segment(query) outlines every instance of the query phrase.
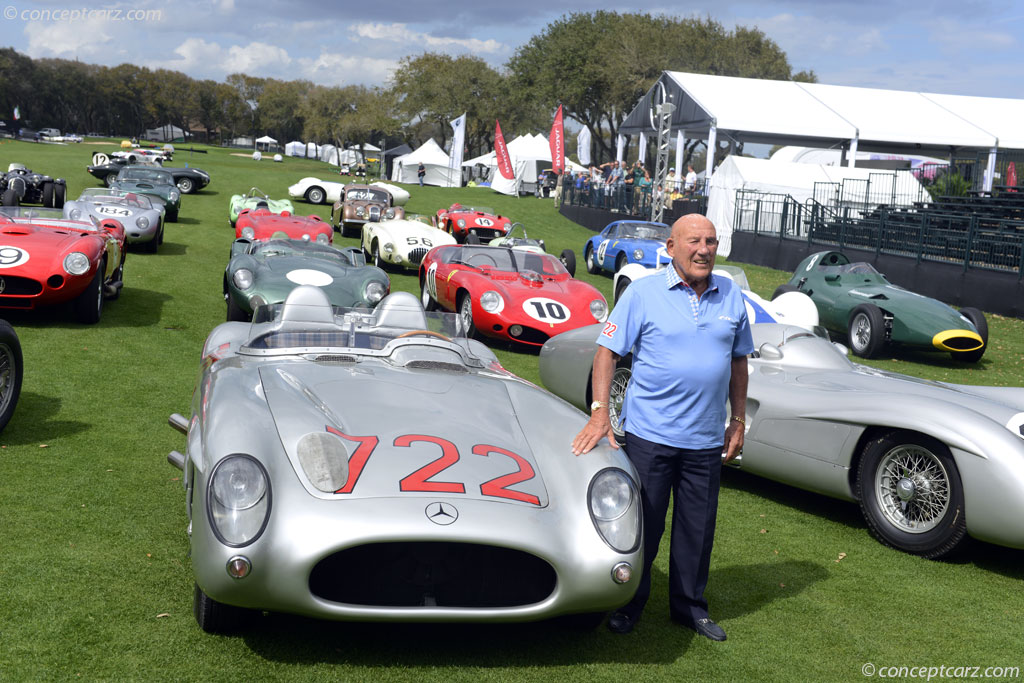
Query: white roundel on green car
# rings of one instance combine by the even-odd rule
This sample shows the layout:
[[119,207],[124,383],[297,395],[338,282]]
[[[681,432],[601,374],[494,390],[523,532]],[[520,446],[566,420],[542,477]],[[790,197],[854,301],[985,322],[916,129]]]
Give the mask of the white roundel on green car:
[[288,280],[299,285],[312,285],[320,287],[330,285],[334,280],[330,275],[321,271],[310,269],[297,269],[289,272],[286,276]]

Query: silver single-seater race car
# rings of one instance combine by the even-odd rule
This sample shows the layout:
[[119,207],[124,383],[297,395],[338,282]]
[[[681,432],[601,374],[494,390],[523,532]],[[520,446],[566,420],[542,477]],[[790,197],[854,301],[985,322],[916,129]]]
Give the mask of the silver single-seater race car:
[[[931,559],[956,551],[970,537],[1010,547],[1024,548],[1024,422],[1024,389],[938,383],[855,364],[847,359],[846,349],[800,327],[775,323],[760,323],[751,325],[756,351],[750,359],[745,441],[742,454],[733,464],[755,474],[848,501],[858,501],[869,528],[881,542]],[[591,367],[600,324],[554,336],[540,351],[540,374],[545,387],[579,407],[589,403]],[[630,380],[631,355],[619,361],[612,383],[611,403],[619,407]]]
[[642,525],[635,471],[622,452],[602,445],[584,457],[574,457],[569,444],[587,418],[561,400],[505,371],[485,346],[466,337],[455,314],[425,313],[413,294],[393,292],[373,310],[333,309],[321,289],[300,285],[278,306],[260,308],[253,323],[225,323],[215,328],[206,341],[190,419],[172,414],[170,423],[188,436],[186,454],[171,452],[169,460],[184,471],[192,563],[195,574],[194,614],[202,629],[213,632],[235,629],[252,610],[271,610],[337,620],[468,621],[529,621],[576,614],[595,626],[602,613],[626,603],[634,594],[640,570]]

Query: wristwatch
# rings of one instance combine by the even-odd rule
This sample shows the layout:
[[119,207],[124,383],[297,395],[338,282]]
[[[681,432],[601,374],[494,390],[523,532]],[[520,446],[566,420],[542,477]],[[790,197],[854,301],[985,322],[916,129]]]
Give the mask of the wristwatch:
[[609,402],[597,401],[593,401],[590,406],[591,412],[595,411],[601,408],[609,408]]

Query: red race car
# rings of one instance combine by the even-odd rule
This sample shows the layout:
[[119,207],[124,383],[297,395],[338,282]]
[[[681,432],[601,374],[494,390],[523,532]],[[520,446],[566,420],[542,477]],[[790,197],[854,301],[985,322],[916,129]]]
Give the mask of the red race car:
[[240,211],[235,225],[236,237],[259,240],[267,240],[273,237],[286,237],[292,239],[306,239],[328,244],[333,241],[333,228],[318,216],[294,216],[289,212],[275,213],[265,208],[245,209]]
[[[453,235],[458,243],[487,243],[492,239],[506,235],[511,228],[511,222],[509,218],[494,214],[493,209],[486,207],[470,207],[455,203],[447,209],[441,209],[437,211],[437,226]],[[475,235],[475,239],[471,239],[470,235]]]
[[125,231],[121,223],[113,219],[105,219],[97,223],[64,219],[60,210],[48,210],[29,207],[6,207],[0,215],[0,308],[23,310],[71,302],[77,321],[89,324],[99,322],[105,298],[116,299],[122,287],[125,255]]
[[472,245],[447,245],[433,248],[423,259],[419,272],[422,303],[427,310],[439,307],[457,312],[468,335],[473,333],[539,347],[550,337],[569,330],[603,321],[608,317],[607,302],[595,287],[571,277],[559,259],[547,254],[526,252],[503,247]]

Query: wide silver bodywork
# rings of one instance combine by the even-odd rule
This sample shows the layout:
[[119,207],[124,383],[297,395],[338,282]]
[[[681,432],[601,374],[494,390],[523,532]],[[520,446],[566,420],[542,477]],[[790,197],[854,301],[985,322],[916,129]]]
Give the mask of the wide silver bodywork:
[[87,188],[78,199],[65,202],[63,209],[64,216],[76,220],[83,220],[85,216],[91,216],[98,221],[113,218],[125,226],[126,240],[129,244],[149,243],[158,239],[165,213],[163,205],[156,206],[150,196],[101,188]]
[[[845,500],[857,500],[857,467],[869,442],[887,433],[927,435],[949,448],[962,484],[967,534],[978,539],[1015,548],[1024,548],[1024,435],[1024,389],[959,385],[923,380],[852,363],[837,346],[796,326],[769,323],[752,325],[755,349],[762,349],[761,357],[750,358],[745,443],[738,466],[751,473]],[[579,407],[590,402],[590,374],[600,324],[554,336],[540,349],[540,375],[545,387]]]
[[[196,584],[213,600],[230,605],[342,620],[519,621],[610,610],[627,602],[634,592],[641,561],[639,534],[630,552],[615,552],[596,529],[588,507],[588,489],[595,475],[611,467],[636,481],[635,472],[621,451],[603,447],[582,458],[571,455],[570,442],[587,418],[570,405],[503,370],[486,346],[460,337],[449,342],[426,334],[394,339],[392,333],[427,328],[418,300],[408,293],[392,293],[373,311],[352,311],[334,319],[320,290],[306,286],[295,289],[273,322],[221,324],[208,337],[188,428],[183,470]],[[223,458],[240,452],[257,459],[270,479],[270,512],[262,535],[243,547],[232,547],[217,539],[207,506],[211,472]],[[441,568],[470,582],[486,581],[489,568],[460,566],[460,549],[510,549],[519,560],[549,565],[554,577],[544,597],[521,604],[449,604],[430,585]],[[347,493],[319,482],[298,445],[307,434],[323,435],[326,430],[341,434],[348,456]],[[389,563],[376,564],[374,547],[407,556],[408,579],[423,593],[408,604],[360,604],[361,595],[375,595],[401,571]],[[280,347],[259,341],[267,333],[285,332],[293,344],[312,329],[331,333],[310,338],[320,345]],[[378,339],[372,348],[354,348],[354,336],[373,329],[390,329],[388,340]],[[237,555],[251,562],[252,572],[243,579],[230,578],[225,567]],[[442,562],[416,559],[425,547],[456,550]],[[637,569],[628,583],[613,582],[612,569],[624,561]],[[531,470],[536,474],[517,483],[500,477]],[[458,458],[425,468],[454,452]]]

